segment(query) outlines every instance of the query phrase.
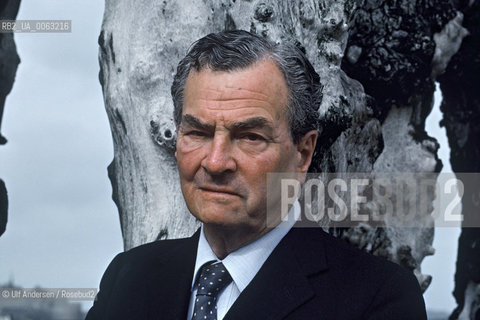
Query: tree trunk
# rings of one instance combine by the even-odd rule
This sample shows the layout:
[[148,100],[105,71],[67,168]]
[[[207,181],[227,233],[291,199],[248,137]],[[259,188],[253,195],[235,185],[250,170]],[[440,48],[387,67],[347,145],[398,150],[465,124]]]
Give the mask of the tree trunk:
[[[172,120],[172,104],[169,90],[177,63],[184,55],[192,42],[209,33],[229,29],[245,29],[276,41],[295,40],[305,51],[321,78],[324,98],[320,107],[320,120],[324,129],[319,138],[317,157],[312,165],[313,171],[321,173],[334,172],[418,172],[435,178],[442,166],[437,156],[438,143],[426,134],[424,128],[425,120],[432,107],[434,78],[441,73],[459,45],[457,37],[447,37],[446,25],[458,23],[457,11],[449,2],[421,1],[355,1],[351,0],[255,1],[228,0],[164,1],[160,2],[138,1],[134,6],[127,0],[107,0],[103,26],[99,40],[100,48],[101,81],[114,140],[115,155],[109,171],[113,187],[113,197],[119,209],[124,241],[126,249],[154,239],[182,237],[191,234],[197,225],[188,213],[182,199],[174,157],[175,132]],[[386,221],[382,228],[363,224],[349,229],[332,229],[333,233],[375,254],[388,258],[413,270],[424,290],[428,287],[431,278],[421,273],[420,266],[424,256],[433,254],[433,222],[428,209],[420,213],[423,218],[416,229],[396,227],[395,221]],[[447,50],[436,52],[440,39]],[[434,195],[428,192],[426,196],[432,202]],[[459,26],[455,31],[460,34],[463,29]]]
[[[0,33],[0,145],[7,143],[7,139],[1,134],[2,121],[6,98],[12,89],[15,78],[16,71],[20,60],[16,50],[13,33]],[[8,203],[7,190],[4,183],[0,178],[0,236],[5,232],[8,215]],[[0,20],[14,20],[17,15],[20,3],[20,0],[3,0],[0,5]]]
[[[165,1],[161,2],[139,1],[133,7],[129,1],[116,1],[106,1],[104,20],[99,40],[100,48],[100,81],[103,88],[105,104],[111,125],[114,144],[114,159],[108,170],[113,188],[113,198],[119,210],[125,249],[156,239],[181,237],[191,234],[198,225],[187,211],[180,190],[174,155],[176,137],[172,117],[173,106],[169,92],[176,66],[192,42],[209,33],[229,29],[244,29],[256,32],[277,41],[294,38],[303,45],[311,61],[324,80],[324,99],[320,108],[323,119],[335,125],[337,135],[348,127],[340,122],[354,114],[360,119],[367,118],[363,89],[358,83],[346,77],[340,69],[340,65],[346,43],[348,22],[354,3],[342,1],[303,1],[292,6],[291,2],[229,1],[214,0],[204,1]],[[332,111],[340,111],[343,118],[337,121]]]
[[454,55],[445,72],[439,79],[444,99],[441,106],[444,116],[442,122],[446,129],[451,150],[450,159],[453,171],[464,177],[464,194],[462,200],[462,213],[464,217],[461,234],[458,244],[458,253],[456,267],[454,296],[458,305],[449,319],[480,319],[480,231],[479,227],[480,213],[480,186],[478,182],[478,175],[469,175],[468,173],[480,173],[480,93],[479,89],[480,77],[480,1],[459,2],[457,9],[464,15],[463,26],[468,30],[468,34],[464,39],[458,52]]
[[[382,121],[383,150],[373,164],[373,171],[377,173],[391,173],[397,177],[405,173],[415,173],[416,179],[435,179],[442,166],[441,161],[437,158],[438,143],[425,132],[425,121],[433,105],[434,80],[438,73],[442,73],[452,55],[457,51],[465,32],[461,25],[461,20],[452,4],[447,1],[366,1],[360,3],[353,15],[349,30],[349,39],[342,66],[348,75],[360,81],[368,94],[375,99],[373,111],[376,118]],[[401,228],[395,218],[387,219],[384,227],[380,229],[363,226],[349,230],[341,230],[340,235],[355,244],[377,255],[383,256],[413,270],[423,290],[427,289],[432,277],[421,273],[421,263],[425,257],[434,253],[432,245],[434,232],[434,222],[431,216],[432,209],[428,207],[419,207],[421,219],[418,223],[418,228]],[[403,193],[410,195],[405,200],[393,194],[392,201],[396,209],[396,202],[402,202],[404,209],[411,199],[418,196],[411,187]],[[419,198],[428,199],[428,203],[432,203],[435,198],[434,192],[420,191]],[[377,203],[369,203],[370,207],[379,207]]]

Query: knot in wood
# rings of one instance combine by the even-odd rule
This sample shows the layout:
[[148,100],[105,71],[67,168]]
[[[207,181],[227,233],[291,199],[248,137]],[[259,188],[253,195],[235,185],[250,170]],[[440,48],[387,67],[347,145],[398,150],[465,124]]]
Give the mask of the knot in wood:
[[262,22],[266,22],[270,21],[274,11],[273,12],[273,7],[264,3],[260,3],[255,10],[254,18],[259,21]]
[[151,134],[157,144],[163,147],[172,152],[174,152],[176,147],[176,132],[173,127],[173,125],[165,122],[161,123],[153,120],[150,121],[151,130]]

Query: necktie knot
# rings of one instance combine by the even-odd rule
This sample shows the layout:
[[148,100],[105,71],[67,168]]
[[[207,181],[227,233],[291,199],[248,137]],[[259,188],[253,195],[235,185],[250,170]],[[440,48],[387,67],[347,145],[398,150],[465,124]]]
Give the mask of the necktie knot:
[[221,290],[227,286],[232,280],[230,275],[223,264],[223,263],[208,263],[202,266],[197,283],[197,292],[195,300],[194,310],[192,320],[217,320],[217,307],[216,303],[217,297]]
[[209,296],[216,297],[220,291],[228,285],[232,280],[230,275],[223,264],[224,263],[217,263],[213,264],[206,264],[202,267],[198,281],[197,295],[205,295]]

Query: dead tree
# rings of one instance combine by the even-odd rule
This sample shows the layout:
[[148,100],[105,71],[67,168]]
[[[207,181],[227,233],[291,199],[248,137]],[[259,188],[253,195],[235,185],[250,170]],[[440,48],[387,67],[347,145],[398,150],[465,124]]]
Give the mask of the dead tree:
[[[7,139],[1,134],[1,127],[6,98],[12,89],[15,78],[16,72],[20,59],[17,53],[13,35],[13,33],[0,33],[0,145],[7,143]],[[8,212],[8,203],[7,190],[3,181],[0,178],[0,236],[3,234],[6,228]],[[0,3],[0,20],[14,20],[17,15],[20,3],[20,0],[5,0]]]
[[[188,214],[181,195],[174,157],[176,135],[172,118],[173,106],[169,91],[176,65],[193,41],[209,33],[232,29],[244,29],[279,42],[294,41],[303,49],[321,77],[323,97],[319,115],[323,130],[320,137],[313,170],[319,173],[336,172],[411,172],[435,178],[442,166],[437,156],[438,143],[426,134],[424,125],[433,103],[434,79],[442,73],[459,47],[466,32],[462,25],[463,14],[449,1],[399,1],[307,0],[295,1],[251,0],[137,1],[134,6],[127,0],[107,0],[100,38],[100,80],[113,135],[115,155],[109,173],[113,188],[113,198],[118,207],[126,250],[148,241],[190,235],[198,225]],[[387,221],[380,227],[363,224],[352,228],[330,230],[335,234],[364,249],[410,268],[425,291],[432,278],[421,273],[421,262],[425,256],[433,254],[433,220],[430,216],[431,210],[424,209],[418,228],[397,228],[394,220]],[[432,201],[435,195],[428,193],[424,196]],[[377,203],[370,203],[364,209],[373,208]]]
[[456,267],[454,296],[457,302],[458,306],[449,319],[480,319],[480,185],[478,181],[478,175],[480,168],[480,95],[479,87],[480,81],[480,1],[476,1],[457,1],[456,8],[464,16],[463,25],[468,32],[458,51],[453,57],[447,67],[445,73],[439,76],[442,93],[444,98],[441,107],[443,114],[442,124],[445,126],[451,151],[450,160],[453,170],[459,176],[464,178],[464,194],[462,200],[462,213],[464,217],[462,224],[462,230],[458,245],[458,253]]

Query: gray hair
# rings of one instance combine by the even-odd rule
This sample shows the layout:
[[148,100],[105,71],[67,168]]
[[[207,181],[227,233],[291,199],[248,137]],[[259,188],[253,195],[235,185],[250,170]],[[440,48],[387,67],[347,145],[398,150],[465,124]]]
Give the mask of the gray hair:
[[271,59],[283,73],[289,90],[289,95],[287,107],[287,118],[289,122],[291,138],[296,144],[309,130],[318,129],[318,110],[322,97],[322,88],[320,84],[320,78],[304,54],[298,47],[291,43],[276,44],[269,40],[243,30],[233,30],[210,34],[193,43],[186,56],[180,62],[171,88],[171,92],[174,104],[174,119],[177,124],[181,124],[183,101],[183,92],[187,78],[192,68],[198,72],[204,69],[208,68],[214,71],[232,71],[244,69],[264,59]]

